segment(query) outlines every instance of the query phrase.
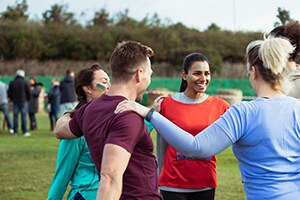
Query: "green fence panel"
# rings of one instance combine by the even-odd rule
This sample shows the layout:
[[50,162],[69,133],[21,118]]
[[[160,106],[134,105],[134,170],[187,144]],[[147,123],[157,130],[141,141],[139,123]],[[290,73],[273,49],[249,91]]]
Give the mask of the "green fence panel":
[[[242,91],[243,92],[243,96],[256,96],[248,80],[244,79],[212,79],[208,88],[206,92],[208,94],[213,95],[217,94],[218,90],[223,89],[238,89]],[[174,92],[178,92],[181,82],[181,78],[163,78],[153,77],[151,83],[148,88],[147,91],[155,89],[164,88],[168,89]],[[51,81],[53,78],[57,78],[61,80],[64,76],[59,76],[55,77],[51,76],[36,76],[37,81],[43,83],[46,92],[48,92],[51,86]],[[4,76],[0,78],[4,82],[8,84],[10,81],[14,79],[14,77],[12,76]],[[148,96],[147,92],[146,92],[143,97],[142,104],[145,105],[147,104]],[[25,78],[28,80],[29,76]]]

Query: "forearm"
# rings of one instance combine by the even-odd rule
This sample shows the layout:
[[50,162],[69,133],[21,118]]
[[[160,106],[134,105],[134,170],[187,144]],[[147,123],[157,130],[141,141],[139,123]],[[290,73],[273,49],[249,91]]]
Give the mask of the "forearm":
[[69,112],[58,119],[55,126],[54,131],[53,131],[55,135],[58,139],[68,139],[77,138],[71,131],[69,127],[69,121],[71,120]]
[[128,165],[131,154],[125,149],[117,145],[111,144],[106,144],[104,148],[102,161],[101,165],[100,180],[100,184],[98,190],[97,196],[97,200],[119,200],[122,192],[123,175]]
[[159,134],[161,134],[168,143],[184,155],[190,157],[202,158],[206,158],[217,154],[222,151],[228,147],[232,144],[231,140],[228,137],[218,126],[211,126],[200,133],[198,133],[195,137],[177,126],[158,113],[154,112],[150,121],[155,128]]
[[116,180],[106,175],[101,174],[101,179],[100,177],[101,182],[99,185],[97,196],[97,200],[108,200],[106,199],[112,200],[116,200],[120,199],[122,190],[122,179],[120,180]]

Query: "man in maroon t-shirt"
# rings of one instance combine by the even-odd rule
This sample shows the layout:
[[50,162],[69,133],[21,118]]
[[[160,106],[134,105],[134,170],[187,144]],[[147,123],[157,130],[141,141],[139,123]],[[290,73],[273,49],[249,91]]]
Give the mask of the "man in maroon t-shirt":
[[158,192],[157,177],[157,167],[153,151],[153,143],[146,126],[142,118],[133,112],[126,112],[119,114],[114,113],[115,107],[124,99],[140,101],[144,92],[150,83],[152,74],[150,58],[153,54],[152,49],[137,42],[129,41],[118,44],[111,56],[110,61],[113,82],[108,92],[104,95],[76,111],[71,121],[69,115],[67,114],[59,119],[54,132],[58,138],[72,138],[84,135],[88,144],[93,160],[100,175],[100,183],[97,196],[97,200],[104,199],[138,199],[157,200],[161,199]]

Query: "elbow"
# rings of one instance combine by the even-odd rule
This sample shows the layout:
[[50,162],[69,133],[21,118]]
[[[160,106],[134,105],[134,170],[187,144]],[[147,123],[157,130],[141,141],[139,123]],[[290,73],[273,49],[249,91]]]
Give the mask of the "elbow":
[[57,139],[64,139],[63,136],[60,131],[59,131],[55,128],[53,131],[53,133]]
[[65,139],[64,134],[64,133],[58,124],[56,124],[56,126],[54,128],[53,133],[57,139]]

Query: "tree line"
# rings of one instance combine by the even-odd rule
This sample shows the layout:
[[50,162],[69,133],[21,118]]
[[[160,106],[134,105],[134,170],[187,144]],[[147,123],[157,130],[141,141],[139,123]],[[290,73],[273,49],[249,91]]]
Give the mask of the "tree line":
[[[139,21],[130,17],[128,8],[112,17],[110,17],[108,12],[103,8],[94,13],[94,17],[84,25],[80,24],[75,18],[73,13],[68,11],[68,6],[63,4],[55,4],[43,13],[41,20],[30,20],[27,13],[28,7],[26,0],[23,1],[13,6],[8,6],[6,10],[0,14],[0,57],[2,61],[22,60],[36,60],[40,61],[55,60],[71,60],[80,61],[89,60],[108,61],[111,53],[117,43],[126,40],[135,40],[151,47],[155,51],[155,55],[152,61],[154,63],[167,63],[168,70],[178,70],[183,59],[188,53],[196,51],[202,52],[210,58],[212,70],[220,71],[224,63],[244,63],[245,47],[251,40],[262,39],[264,33],[258,32],[248,32],[223,30],[214,23],[209,26],[203,31],[188,27],[181,23],[172,23],[161,20],[158,15],[148,16]],[[283,9],[280,9],[277,16],[280,21],[279,25],[289,20],[289,12]]]

